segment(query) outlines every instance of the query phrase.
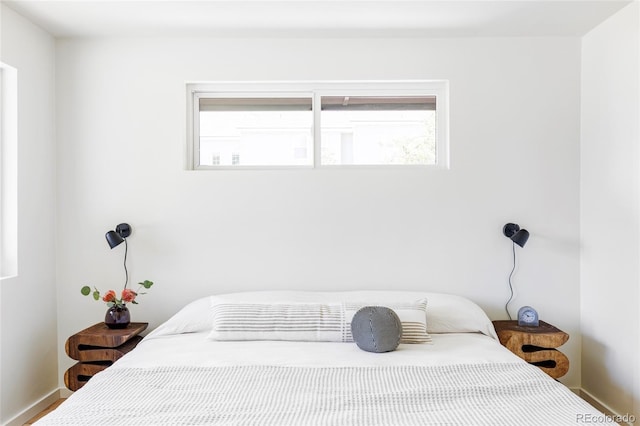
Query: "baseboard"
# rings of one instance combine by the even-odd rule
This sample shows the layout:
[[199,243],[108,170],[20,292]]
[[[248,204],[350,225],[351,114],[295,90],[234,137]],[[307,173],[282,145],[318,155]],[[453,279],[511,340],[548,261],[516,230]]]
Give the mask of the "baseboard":
[[70,390],[65,387],[66,388],[60,388],[59,390],[60,394],[60,398],[67,398],[73,394],[73,391]]
[[61,389],[59,388],[53,391],[18,414],[5,423],[4,426],[23,426],[25,423],[44,410],[59,399],[61,398]]
[[621,425],[632,426],[635,421],[635,417],[630,414],[626,414],[622,415],[617,413],[604,403],[597,398],[592,395],[588,392],[581,388],[571,389],[573,391],[579,396],[604,414],[609,417],[614,421]]

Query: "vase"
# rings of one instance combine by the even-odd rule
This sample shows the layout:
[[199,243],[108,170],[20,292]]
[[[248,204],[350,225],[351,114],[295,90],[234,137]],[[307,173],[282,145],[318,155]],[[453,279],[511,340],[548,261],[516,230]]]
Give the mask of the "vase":
[[114,305],[107,310],[105,317],[105,323],[109,328],[114,329],[120,329],[125,328],[129,325],[130,321],[130,314],[128,308],[124,305]]

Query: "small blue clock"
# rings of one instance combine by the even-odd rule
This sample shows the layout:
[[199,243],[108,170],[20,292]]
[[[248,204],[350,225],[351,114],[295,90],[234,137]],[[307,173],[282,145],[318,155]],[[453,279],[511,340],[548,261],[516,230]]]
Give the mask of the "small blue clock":
[[529,306],[524,306],[519,309],[517,316],[518,318],[518,326],[539,326],[539,319],[537,311],[533,308]]

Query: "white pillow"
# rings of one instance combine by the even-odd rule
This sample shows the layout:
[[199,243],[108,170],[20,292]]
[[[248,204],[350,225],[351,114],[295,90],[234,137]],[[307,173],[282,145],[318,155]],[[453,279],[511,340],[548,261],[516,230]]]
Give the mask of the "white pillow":
[[210,331],[213,321],[213,312],[211,308],[211,302],[212,296],[206,296],[189,303],[174,315],[155,329],[144,338],[148,339],[164,335],[191,333],[206,331]]
[[259,303],[254,301],[220,300],[214,296],[212,303],[214,314],[213,328],[208,337],[214,340],[272,340],[354,342],[351,333],[351,319],[361,307],[374,305],[385,306],[394,310],[400,319],[403,329],[401,343],[426,343],[432,340],[426,332],[426,299],[391,303],[374,301],[317,303],[311,303],[292,301],[268,303]]
[[429,308],[427,314],[427,332],[432,334],[445,333],[481,333],[499,340],[492,323],[484,311],[476,304],[470,300],[464,297],[455,295],[439,293],[432,293],[429,297]]
[[358,291],[336,292],[274,291],[263,291],[261,292],[251,292],[231,293],[200,298],[190,303],[168,320],[153,331],[147,337],[171,334],[211,331],[213,324],[213,312],[212,305],[217,302],[227,301],[232,302],[277,303],[291,302],[305,303],[331,303],[337,300],[360,303],[366,301],[382,305],[389,303],[427,298],[429,303],[427,310],[427,334],[478,332],[498,339],[490,319],[479,306],[465,297],[450,294],[406,291]]

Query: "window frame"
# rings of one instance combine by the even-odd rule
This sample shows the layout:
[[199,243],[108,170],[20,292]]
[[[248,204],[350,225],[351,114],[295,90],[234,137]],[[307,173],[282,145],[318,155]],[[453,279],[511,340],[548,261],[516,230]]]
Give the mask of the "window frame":
[[[410,80],[407,81],[325,81],[291,82],[287,81],[273,82],[238,82],[226,81],[207,83],[187,83],[187,160],[186,169],[191,170],[295,169],[409,169],[449,169],[449,84],[447,80]],[[393,164],[349,165],[321,163],[321,134],[322,130],[320,101],[323,96],[345,96],[362,97],[385,96],[436,96],[436,164],[411,164],[405,165]],[[312,158],[311,165],[201,165],[199,155],[200,138],[199,134],[200,122],[199,99],[209,97],[227,98],[238,97],[311,97],[313,118],[312,127]]]
[[[315,107],[313,104],[313,93],[308,91],[268,91],[263,90],[251,91],[252,86],[247,85],[245,90],[224,91],[216,90],[209,90],[212,88],[210,84],[205,84],[202,90],[191,90],[191,111],[189,111],[189,115],[191,126],[191,135],[188,143],[190,150],[190,169],[195,170],[227,170],[250,169],[273,169],[302,168],[313,168],[313,157],[310,165],[244,165],[240,164],[226,165],[204,165],[200,164],[200,136],[199,132],[200,128],[200,111],[199,107],[201,98],[307,98],[311,100],[312,104],[312,115]],[[312,135],[315,135],[315,130],[312,122]],[[312,148],[313,150],[314,141],[312,141]],[[234,159],[236,155],[234,152]]]
[[19,264],[18,254],[18,70],[0,61],[0,280],[17,276]]

